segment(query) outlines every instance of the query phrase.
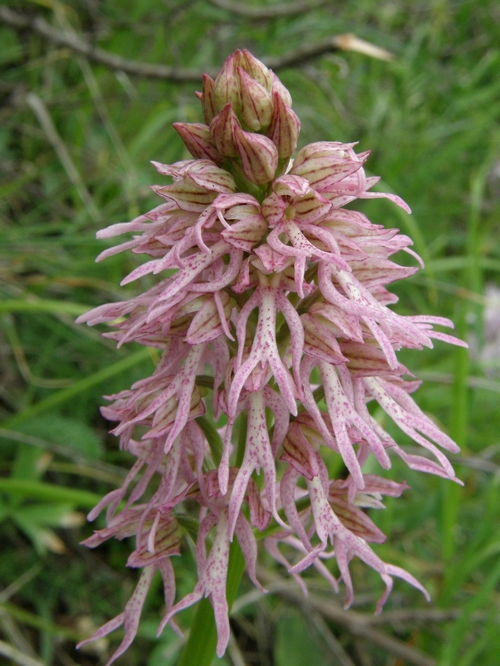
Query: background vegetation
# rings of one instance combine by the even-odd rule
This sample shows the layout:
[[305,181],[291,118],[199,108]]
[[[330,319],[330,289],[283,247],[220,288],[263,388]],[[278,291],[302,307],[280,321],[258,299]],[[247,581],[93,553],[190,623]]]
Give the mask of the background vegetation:
[[[470,354],[438,342],[434,350],[402,354],[402,359],[424,383],[416,399],[463,447],[453,461],[465,488],[394,465],[393,479],[406,479],[412,489],[373,517],[390,538],[377,551],[384,558],[410,569],[432,592],[431,605],[400,581],[380,618],[372,615],[379,583],[363,565],[354,567],[358,593],[353,611],[344,612],[338,599],[311,575],[309,599],[300,595],[283,570],[263,560],[261,577],[273,592],[263,598],[244,580],[231,618],[234,635],[227,657],[215,663],[241,665],[441,666],[496,665],[500,651],[499,612],[500,328],[500,6],[496,0],[370,0],[315,2],[293,14],[296,3],[228,0],[67,0],[13,0],[0,6],[0,291],[0,418],[0,526],[2,549],[0,581],[0,652],[9,664],[60,666],[104,664],[117,640],[114,636],[76,654],[73,645],[120,611],[135,585],[136,572],[124,568],[131,544],[114,542],[91,552],[77,544],[92,532],[83,517],[100,496],[119,485],[130,465],[130,456],[119,451],[98,411],[103,395],[125,388],[151,370],[155,353],[132,345],[118,351],[95,330],[73,324],[75,316],[92,306],[124,297],[136,287],[117,287],[136,259],[123,254],[96,265],[93,260],[105,245],[94,238],[99,227],[129,219],[157,204],[148,186],[159,179],[149,160],[169,163],[187,156],[171,122],[200,120],[199,104],[192,92],[201,85],[136,75],[89,60],[43,30],[37,18],[61,33],[130,60],[196,70],[216,70],[235,48],[249,48],[258,58],[280,58],[298,48],[312,48],[338,34],[351,33],[394,54],[392,62],[325,48],[323,54],[279,70],[303,125],[301,144],[318,140],[359,141],[360,150],[373,149],[368,168],[413,207],[411,218],[383,199],[362,206],[372,220],[411,234],[427,268],[397,286],[400,314],[431,313],[452,317],[471,346]],[[162,609],[159,585],[149,596],[138,640],[120,661],[123,666],[175,665],[182,642],[167,629],[158,641],[153,636]],[[188,589],[194,582],[194,561],[188,552],[175,563],[181,587]],[[188,610],[179,620],[186,629],[193,614]]]

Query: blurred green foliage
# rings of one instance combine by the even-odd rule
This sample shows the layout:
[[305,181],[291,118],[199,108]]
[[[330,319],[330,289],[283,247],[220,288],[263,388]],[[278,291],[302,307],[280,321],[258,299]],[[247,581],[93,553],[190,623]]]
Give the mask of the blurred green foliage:
[[[363,209],[373,221],[408,232],[427,265],[415,278],[393,286],[401,301],[394,307],[402,314],[432,313],[452,317],[471,346],[470,354],[437,342],[434,350],[401,353],[401,359],[424,383],[416,399],[462,446],[462,455],[453,459],[465,487],[411,472],[396,462],[390,475],[407,481],[412,489],[373,517],[390,538],[376,552],[417,575],[433,594],[430,608],[409,588],[399,582],[384,614],[390,619],[360,633],[325,614],[320,623],[302,602],[291,605],[279,593],[257,597],[245,580],[233,614],[234,643],[222,663],[299,666],[309,663],[403,666],[406,662],[440,666],[497,665],[499,656],[500,502],[499,392],[500,268],[500,7],[495,0],[418,0],[361,0],[349,3],[329,3],[291,16],[251,18],[240,13],[242,8],[268,9],[282,2],[246,1],[134,0],[125,5],[117,0],[23,0],[3,3],[3,7],[45,21],[57,29],[127,59],[203,71],[216,69],[235,48],[249,48],[258,58],[277,57],[337,34],[350,33],[395,54],[391,63],[350,52],[332,52],[279,72],[302,122],[301,144],[319,140],[359,141],[360,150],[373,150],[367,167],[409,203],[415,213],[410,218],[387,201],[365,202]],[[81,518],[99,496],[119,485],[130,464],[98,414],[103,395],[125,388],[151,370],[155,354],[135,347],[117,350],[95,330],[73,324],[75,316],[93,305],[126,297],[138,287],[117,285],[138,259],[123,253],[96,265],[93,260],[106,244],[95,240],[97,228],[128,219],[156,205],[148,186],[159,177],[148,161],[171,162],[188,157],[171,122],[202,120],[193,85],[132,76],[92,62],[30,29],[18,30],[0,19],[0,356],[1,467],[0,486],[0,527],[3,546],[0,600],[0,637],[16,651],[11,663],[102,665],[111,652],[108,640],[75,654],[75,642],[121,611],[135,584],[135,573],[124,569],[130,544],[109,542],[94,553],[77,544],[91,532]],[[168,628],[157,642],[153,635],[162,610],[159,580],[148,600],[140,637],[119,663],[130,665],[175,665],[182,642]],[[362,565],[353,567],[365,624],[373,610],[375,578]],[[175,564],[181,590],[189,591],[194,583],[194,562],[189,550]],[[338,603],[311,575],[312,597]],[[284,572],[264,560],[270,587]],[[398,652],[394,645],[407,646],[416,662]],[[179,618],[187,629],[193,616],[190,610]]]

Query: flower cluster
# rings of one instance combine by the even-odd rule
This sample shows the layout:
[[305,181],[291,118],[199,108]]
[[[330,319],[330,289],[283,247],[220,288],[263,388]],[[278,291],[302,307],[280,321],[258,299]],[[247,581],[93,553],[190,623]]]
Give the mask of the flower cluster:
[[[397,196],[370,191],[378,179],[366,177],[363,165],[369,153],[355,153],[354,144],[321,141],[302,148],[293,159],[300,127],[288,92],[273,73],[246,51],[230,55],[215,81],[206,75],[200,97],[205,124],[175,124],[193,159],[155,168],[174,182],[152,188],[165,201],[149,213],[98,232],[101,239],[132,232],[134,238],[102,253],[100,259],[125,250],[151,257],[124,280],[124,284],[150,274],[161,276],[151,288],[129,300],[98,307],[78,320],[92,325],[108,321],[115,329],[105,335],[121,345],[130,340],[160,350],[161,358],[152,376],[111,397],[102,415],[118,424],[112,432],[137,460],[121,488],[108,494],[90,514],[92,520],[107,506],[107,526],[84,542],[92,548],[111,537],[137,539],[127,565],[144,569],[136,589],[123,612],[93,635],[95,640],[124,623],[125,637],[112,661],[132,642],[149,584],[157,568],[164,579],[166,610],[159,631],[181,610],[207,595],[214,608],[218,637],[217,653],[223,655],[229,639],[226,580],[231,540],[238,539],[251,580],[260,588],[255,575],[258,535],[266,528],[264,547],[303,585],[300,572],[312,565],[337,589],[338,581],[324,562],[335,557],[349,606],[354,592],[348,564],[356,556],[379,573],[387,588],[377,607],[380,611],[396,575],[428,594],[409,573],[380,559],[368,544],[386,540],[362,508],[381,508],[382,495],[399,496],[407,486],[362,471],[371,453],[383,469],[391,467],[390,452],[402,458],[411,468],[453,479],[455,473],[441,449],[456,453],[458,446],[427,417],[410,396],[420,382],[404,378],[408,372],[395,355],[400,348],[432,347],[433,338],[456,344],[465,344],[432,326],[453,326],[448,319],[429,316],[400,316],[388,307],[398,299],[385,288],[388,283],[411,275],[418,269],[400,266],[389,259],[401,249],[414,255],[409,237],[370,222],[363,214],[345,206],[356,199],[386,197],[407,211],[407,205]],[[177,601],[172,556],[179,555],[186,535],[181,515],[197,506],[196,558],[199,578],[192,593]],[[372,415],[366,404],[374,400],[399,427],[434,458],[407,453]],[[325,449],[341,457],[346,469],[345,479],[330,478]],[[156,491],[145,492],[156,475]]]

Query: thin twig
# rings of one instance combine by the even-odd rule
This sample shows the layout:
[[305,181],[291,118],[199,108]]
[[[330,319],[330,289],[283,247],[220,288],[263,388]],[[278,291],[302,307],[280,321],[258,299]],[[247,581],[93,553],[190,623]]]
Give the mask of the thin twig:
[[[389,611],[377,616],[370,616],[367,620],[371,626],[387,624],[393,625],[410,624],[421,624],[430,623],[432,624],[443,623],[455,620],[462,615],[462,610],[458,609],[448,609],[444,610],[438,609],[398,609],[400,610]],[[484,621],[486,614],[482,612],[478,612],[470,618],[479,621]]]
[[[408,663],[417,666],[435,666],[436,662],[433,658],[425,654],[401,640],[371,627],[364,620],[362,614],[351,612],[346,612],[330,603],[311,595],[309,602],[311,606],[325,618],[333,621],[347,628],[353,635],[361,637],[385,649],[396,656],[402,658]],[[298,592],[292,593],[288,590],[279,593],[295,603],[300,603],[302,595]]]
[[389,61],[394,59],[394,55],[386,50],[376,46],[349,33],[336,36],[330,37],[320,41],[316,41],[289,52],[281,56],[270,58],[262,58],[263,62],[269,67],[275,70],[301,65],[309,61],[317,58],[325,54],[338,51],[346,51],[357,52],[381,60]]
[[143,77],[161,79],[179,83],[184,82],[197,82],[201,80],[202,73],[198,71],[153,64],[132,61],[110,53],[89,43],[80,37],[54,28],[41,17],[30,17],[12,11],[6,7],[0,7],[0,22],[20,30],[29,30],[38,34],[50,42],[67,47],[92,61],[106,66],[111,69],[125,72],[129,74]]
[[251,6],[225,0],[210,0],[211,4],[217,7],[238,15],[253,19],[270,19],[301,14],[328,4],[328,0],[309,0],[309,2],[300,1],[294,2],[284,3],[268,6]]
[[[180,83],[201,81],[203,71],[132,61],[110,53],[89,43],[79,36],[55,29],[43,19],[39,17],[32,18],[12,11],[5,7],[0,7],[0,22],[20,30],[29,30],[56,44],[67,47],[92,61],[103,65],[113,70],[121,71],[131,75]],[[331,52],[339,51],[354,51],[377,59],[386,60],[394,59],[392,54],[351,34],[343,34],[303,46],[277,57],[263,57],[262,61],[268,66],[277,71],[281,69],[297,66]],[[218,72],[203,70],[214,77]]]
[[26,571],[16,580],[0,592],[0,624],[4,633],[6,638],[10,639],[9,647],[19,650],[20,654],[30,657],[36,657],[36,653],[24,636],[17,623],[8,610],[2,607],[5,603],[25,585],[30,582],[33,578],[39,574],[43,567],[42,562],[38,562]]

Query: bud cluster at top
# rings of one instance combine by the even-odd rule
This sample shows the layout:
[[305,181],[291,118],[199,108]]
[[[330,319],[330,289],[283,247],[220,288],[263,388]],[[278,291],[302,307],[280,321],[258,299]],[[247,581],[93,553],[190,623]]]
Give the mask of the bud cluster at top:
[[276,75],[247,51],[237,51],[227,59],[215,81],[206,74],[203,78],[203,90],[198,95],[201,101],[205,123],[175,123],[174,125],[193,157],[210,159],[217,164],[238,172],[240,168],[250,183],[259,186],[269,183],[276,175],[279,167],[288,165],[288,159],[296,149],[301,122],[291,108],[291,96]]

